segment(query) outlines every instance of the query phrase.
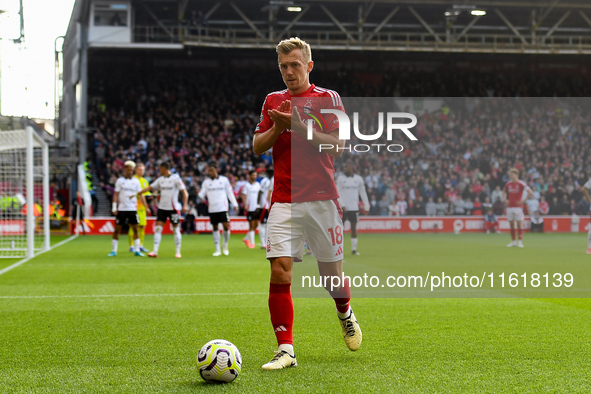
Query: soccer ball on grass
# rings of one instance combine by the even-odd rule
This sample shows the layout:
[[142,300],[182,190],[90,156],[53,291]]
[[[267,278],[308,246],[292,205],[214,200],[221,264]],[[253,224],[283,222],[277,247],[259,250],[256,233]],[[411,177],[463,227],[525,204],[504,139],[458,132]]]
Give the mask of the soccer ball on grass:
[[205,344],[200,350],[197,356],[197,365],[200,375],[205,381],[232,382],[240,373],[242,365],[242,357],[237,347],[230,342],[222,339],[216,339]]

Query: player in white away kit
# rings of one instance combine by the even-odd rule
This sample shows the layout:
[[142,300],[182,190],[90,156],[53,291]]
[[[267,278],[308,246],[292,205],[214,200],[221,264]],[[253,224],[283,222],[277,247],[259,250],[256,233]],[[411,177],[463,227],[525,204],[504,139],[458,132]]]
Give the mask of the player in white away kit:
[[141,191],[141,193],[148,191],[160,190],[160,196],[154,233],[154,246],[152,252],[148,253],[149,257],[157,257],[162,236],[163,227],[167,220],[171,222],[173,229],[175,248],[175,258],[181,258],[181,249],[182,237],[179,224],[180,219],[178,208],[178,200],[179,192],[181,192],[183,197],[182,214],[188,211],[188,193],[185,186],[180,177],[176,174],[172,174],[170,170],[170,164],[163,161],[159,168],[161,176],[158,178],[146,188]]
[[247,213],[247,218],[249,225],[249,230],[243,240],[247,247],[251,249],[255,248],[255,232],[258,225],[260,216],[259,203],[259,195],[261,191],[261,184],[256,179],[257,175],[255,170],[249,172],[248,184],[247,182],[242,189],[242,197],[244,206]]
[[259,204],[261,211],[259,222],[259,236],[261,244],[261,249],[266,249],[266,227],[270,206],[271,197],[273,185],[273,170],[266,170],[267,177],[263,177],[260,182],[261,188]]
[[[276,47],[279,69],[287,89],[267,94],[253,140],[253,153],[260,155],[272,148],[275,177],[274,187],[268,223],[267,248],[266,256],[270,263],[270,282],[268,303],[272,326],[278,343],[278,350],[272,359],[262,366],[262,370],[274,370],[297,366],[293,343],[294,308],[291,294],[292,266],[295,259],[302,260],[305,239],[316,257],[319,274],[326,283],[343,276],[343,228],[337,190],[334,178],[334,159],[342,154],[344,143],[339,137],[338,119],[333,114],[325,114],[325,130],[309,122],[311,139],[307,139],[309,129],[302,119],[312,122],[303,105],[299,108],[291,103],[294,98],[314,100],[319,104],[313,110],[330,109],[344,111],[340,96],[334,91],[318,87],[310,83],[309,74],[313,68],[310,45],[296,37],[281,41]],[[359,350],[362,340],[362,333],[356,318],[350,306],[351,295],[349,279],[345,279],[335,288],[324,286],[334,300],[343,338],[348,348],[353,351]],[[320,145],[327,145],[333,148],[319,151]]]
[[339,176],[336,183],[340,198],[341,205],[343,212],[343,223],[348,220],[351,226],[351,243],[353,255],[359,255],[357,248],[358,243],[356,226],[357,226],[359,211],[359,197],[361,197],[365,211],[369,211],[370,206],[367,194],[365,188],[363,178],[353,172],[353,164],[349,161],[344,164],[344,175]]
[[[533,196],[533,192],[525,182],[519,179],[519,170],[515,168],[511,168],[509,172],[510,178],[511,180],[505,186],[503,195],[505,204],[506,204],[507,220],[509,221],[512,240],[507,246],[508,247],[519,246],[517,247],[523,248],[522,238],[523,234],[522,224],[524,219],[523,205],[525,201]],[[516,231],[517,229],[518,241],[515,240]],[[527,197],[524,198],[524,192],[527,192]]]
[[[584,185],[583,190],[582,188],[583,193],[588,201],[591,203],[591,196],[589,191],[591,190],[591,177]],[[588,236],[588,248],[586,253],[591,255],[591,225],[589,225]]]
[[230,237],[230,233],[228,209],[228,199],[234,208],[238,209],[238,204],[229,181],[226,177],[218,174],[218,164],[213,162],[209,164],[208,173],[210,179],[204,180],[201,186],[201,189],[198,195],[201,199],[207,197],[210,221],[213,227],[212,235],[214,240],[215,250],[213,256],[220,256],[222,253],[220,250],[220,242],[219,223],[223,225],[223,255],[229,255],[228,245]]
[[[119,178],[116,182],[115,187],[115,191],[113,196],[112,211],[116,217],[115,228],[112,239],[112,251],[107,255],[110,257],[117,256],[118,243],[119,235],[124,224],[128,224],[131,228],[133,232],[134,246],[134,252],[136,256],[143,256],[140,250],[140,242],[138,230],[139,219],[137,211],[137,196],[141,189],[139,180],[133,176],[135,165],[134,161],[125,161],[124,176]],[[142,204],[147,205],[144,196],[139,194],[139,198]]]

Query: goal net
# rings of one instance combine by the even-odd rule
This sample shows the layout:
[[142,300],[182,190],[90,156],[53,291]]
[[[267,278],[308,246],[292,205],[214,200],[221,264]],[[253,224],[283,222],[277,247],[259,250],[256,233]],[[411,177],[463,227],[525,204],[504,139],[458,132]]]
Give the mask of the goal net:
[[0,131],[0,258],[13,258],[32,257],[37,253],[49,248],[50,238],[50,211],[48,146],[34,131],[30,126],[25,130]]

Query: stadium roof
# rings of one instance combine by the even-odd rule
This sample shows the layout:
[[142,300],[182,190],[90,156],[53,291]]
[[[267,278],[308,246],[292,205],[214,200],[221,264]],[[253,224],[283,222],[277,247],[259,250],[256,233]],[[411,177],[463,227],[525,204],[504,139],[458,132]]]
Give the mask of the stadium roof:
[[[591,2],[587,0],[476,0],[472,1],[422,0],[405,1],[399,0],[328,0],[310,1],[288,0],[243,0],[239,1],[199,0],[132,0],[136,33],[150,29],[152,35],[145,42],[173,42],[190,46],[252,48],[272,47],[279,39],[294,35],[313,41],[316,48],[339,49],[393,50],[431,52],[476,52],[574,54],[591,53]],[[73,21],[88,20],[90,0],[78,0],[75,4],[68,32],[75,28]],[[192,11],[202,11],[208,25],[202,29],[189,28]],[[288,6],[297,12],[290,12]]]

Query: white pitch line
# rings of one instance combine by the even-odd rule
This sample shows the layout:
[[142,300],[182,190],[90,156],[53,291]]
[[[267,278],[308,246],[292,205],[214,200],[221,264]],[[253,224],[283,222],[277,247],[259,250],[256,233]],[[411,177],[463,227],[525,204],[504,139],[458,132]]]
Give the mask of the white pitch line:
[[19,266],[24,264],[34,258],[44,253],[60,246],[68,242],[77,237],[77,235],[73,235],[68,238],[52,246],[48,249],[43,251],[32,257],[29,257],[19,261],[18,262],[7,267],[1,270],[0,271],[0,275],[1,275]]
[[131,294],[109,295],[57,295],[35,296],[0,296],[0,299],[36,299],[59,298],[112,298],[135,297],[176,297],[197,296],[235,296],[268,295],[268,293],[258,293],[254,292],[252,293],[197,293],[163,294]]

